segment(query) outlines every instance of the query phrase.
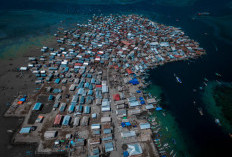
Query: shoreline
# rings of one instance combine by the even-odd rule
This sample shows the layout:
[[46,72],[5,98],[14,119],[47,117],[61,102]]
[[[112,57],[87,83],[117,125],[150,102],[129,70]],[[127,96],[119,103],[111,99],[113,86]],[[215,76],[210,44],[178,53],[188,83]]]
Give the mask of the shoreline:
[[[2,91],[0,94],[1,100],[1,115],[0,117],[1,121],[5,120],[9,121],[13,121],[18,125],[13,127],[7,122],[5,125],[10,127],[5,127],[1,129],[1,132],[4,132],[5,136],[8,140],[3,141],[0,145],[1,149],[0,154],[4,154],[5,156],[5,151],[9,151],[12,149],[18,149],[16,148],[11,148],[11,146],[15,147],[19,146],[20,147],[25,144],[14,143],[13,140],[14,136],[15,136],[17,131],[22,125],[25,117],[23,116],[7,116],[5,115],[8,110],[10,106],[8,104],[14,101],[16,96],[20,94],[21,93],[27,94],[28,95],[33,92],[36,87],[34,83],[35,77],[32,73],[28,71],[23,73],[23,77],[22,79],[20,72],[16,69],[22,66],[26,66],[28,57],[29,56],[39,56],[42,54],[39,47],[35,45],[28,48],[27,47],[27,51],[22,54],[19,54],[13,57],[0,58],[0,67],[2,67],[0,70],[0,87]],[[46,40],[41,42],[50,45],[55,45],[51,41]],[[30,148],[32,144],[28,144],[27,147]],[[9,149],[8,149],[4,147],[9,147]],[[19,151],[21,150],[17,150],[17,152]]]

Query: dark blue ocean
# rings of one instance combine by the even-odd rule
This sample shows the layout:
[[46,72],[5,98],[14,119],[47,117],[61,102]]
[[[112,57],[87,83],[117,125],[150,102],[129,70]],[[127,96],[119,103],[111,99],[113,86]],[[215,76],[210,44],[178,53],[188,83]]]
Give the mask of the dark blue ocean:
[[[193,39],[199,42],[201,46],[206,50],[207,54],[195,60],[169,63],[150,71],[150,79],[154,85],[160,86],[163,91],[163,98],[167,102],[164,107],[174,118],[185,141],[187,148],[188,153],[197,157],[213,157],[228,156],[231,154],[232,142],[227,133],[221,128],[216,125],[212,116],[208,115],[205,109],[205,105],[202,101],[202,91],[198,88],[203,85],[203,77],[207,77],[209,81],[213,81],[217,79],[214,73],[217,72],[223,76],[219,81],[232,82],[232,76],[231,70],[232,64],[232,55],[231,51],[232,45],[232,5],[229,0],[173,0],[171,4],[169,0],[138,0],[134,4],[132,0],[128,3],[119,0],[99,0],[99,5],[95,0],[94,4],[89,0],[87,2],[75,0],[68,0],[64,1],[60,0],[9,0],[0,3],[0,57],[17,56],[16,49],[26,47],[34,38],[36,42],[40,42],[40,39],[53,34],[59,26],[69,27],[80,22],[84,22],[94,14],[100,15],[101,14],[142,14],[153,20],[166,25],[181,27],[183,31]],[[6,133],[6,129],[11,129],[17,127],[18,121],[15,119],[6,119],[1,116],[0,121],[1,126],[0,133],[4,137],[0,142],[0,156],[25,156],[27,150],[33,150],[33,147],[25,146],[17,146],[13,147],[9,146],[10,135]],[[202,107],[204,111],[205,116],[199,116],[197,109],[193,104],[195,100],[198,106]],[[182,80],[184,84],[177,84],[173,74],[176,73]],[[198,12],[210,12],[210,16],[204,17],[196,16]],[[1,115],[6,108],[3,103],[1,110]],[[32,42],[35,45],[40,43]],[[197,88],[197,92],[192,91]]]

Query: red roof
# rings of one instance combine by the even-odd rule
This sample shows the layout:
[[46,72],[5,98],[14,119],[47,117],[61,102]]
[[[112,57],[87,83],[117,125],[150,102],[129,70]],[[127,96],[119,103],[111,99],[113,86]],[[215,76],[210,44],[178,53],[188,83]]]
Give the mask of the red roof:
[[82,66],[82,63],[75,63],[75,66]]
[[127,41],[122,40],[121,42],[126,45],[130,45],[131,44]]
[[118,69],[119,68],[117,64],[116,66],[113,67],[116,69]]
[[96,88],[101,88],[103,86],[101,85],[96,85]]
[[178,58],[182,58],[184,56],[178,55],[174,55],[174,57]]
[[130,69],[127,68],[126,70],[129,75],[133,73]]
[[63,116],[59,114],[57,115],[56,116],[54,121],[54,125],[60,125],[62,117]]
[[118,94],[114,94],[113,97],[114,101],[119,101],[120,99],[120,95]]

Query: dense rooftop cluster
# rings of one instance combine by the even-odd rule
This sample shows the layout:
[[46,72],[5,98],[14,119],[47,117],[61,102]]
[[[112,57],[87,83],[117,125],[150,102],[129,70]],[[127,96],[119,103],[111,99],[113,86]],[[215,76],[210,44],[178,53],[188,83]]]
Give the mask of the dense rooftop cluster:
[[[149,68],[172,61],[180,60],[197,57],[204,54],[204,50],[200,48],[198,43],[190,39],[178,28],[167,26],[153,22],[146,18],[136,15],[130,15],[126,16],[114,16],[98,17],[94,16],[93,20],[89,20],[88,24],[78,24],[76,29],[72,30],[59,30],[55,36],[59,45],[53,48],[44,47],[40,50],[44,53],[39,57],[29,57],[29,62],[28,66],[19,68],[23,71],[30,69],[36,77],[35,83],[41,86],[36,94],[26,97],[17,98],[7,113],[26,117],[22,128],[15,137],[15,142],[39,142],[38,152],[48,153],[65,151],[70,153],[71,156],[100,156],[116,152],[121,156],[158,156],[156,147],[157,141],[153,143],[152,125],[156,125],[155,120],[149,120],[140,114],[147,113],[151,113],[158,107],[157,100],[146,94],[142,89],[147,85],[144,80],[144,76]],[[163,151],[159,153],[163,155],[168,152]]]

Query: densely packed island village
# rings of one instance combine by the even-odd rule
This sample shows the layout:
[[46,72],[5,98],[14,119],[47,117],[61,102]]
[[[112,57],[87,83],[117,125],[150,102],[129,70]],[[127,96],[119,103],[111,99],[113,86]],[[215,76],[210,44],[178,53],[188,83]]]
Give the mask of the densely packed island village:
[[162,141],[158,141],[153,137],[157,133],[152,129],[157,124],[155,119],[151,119],[147,118],[149,114],[153,113],[159,105],[157,99],[144,91],[144,88],[148,85],[145,81],[146,73],[150,68],[170,62],[199,57],[206,52],[199,47],[199,43],[190,39],[184,32],[177,28],[153,22],[147,18],[137,15],[115,16],[111,15],[109,16],[93,16],[93,20],[88,20],[88,24],[77,24],[76,28],[71,30],[60,29],[54,36],[57,40],[57,46],[52,48],[44,46],[41,50],[42,55],[39,57],[28,57],[28,66],[18,67],[22,74],[27,71],[31,71],[36,77],[35,83],[39,86],[36,93],[31,95],[19,95],[6,112],[4,116],[12,116],[25,117],[24,121],[20,129],[16,133],[13,138],[14,143],[37,143],[38,147],[35,153],[42,154],[60,153],[64,152],[71,156],[87,157],[112,156],[136,157],[141,156],[145,157],[154,156],[174,156],[168,152],[159,150],[156,145],[162,145]]

